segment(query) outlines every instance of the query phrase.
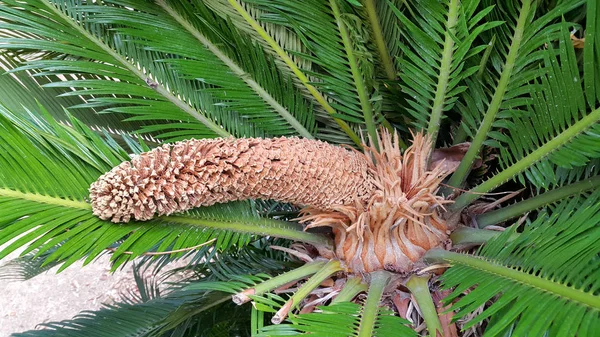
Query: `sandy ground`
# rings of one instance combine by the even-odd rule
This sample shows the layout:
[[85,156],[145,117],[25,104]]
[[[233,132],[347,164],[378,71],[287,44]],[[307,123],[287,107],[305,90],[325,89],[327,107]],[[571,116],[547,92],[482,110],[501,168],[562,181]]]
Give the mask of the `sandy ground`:
[[[80,263],[76,263],[59,274],[56,274],[57,266],[47,272],[27,281],[14,281],[0,280],[0,337],[8,336],[12,333],[35,329],[39,323],[61,320],[71,318],[83,310],[92,310],[100,308],[102,303],[109,303],[119,299],[119,294],[135,287],[132,271],[131,264],[113,274],[109,273],[109,256],[105,255],[95,261],[82,268]],[[17,256],[16,252],[0,261],[0,266]]]

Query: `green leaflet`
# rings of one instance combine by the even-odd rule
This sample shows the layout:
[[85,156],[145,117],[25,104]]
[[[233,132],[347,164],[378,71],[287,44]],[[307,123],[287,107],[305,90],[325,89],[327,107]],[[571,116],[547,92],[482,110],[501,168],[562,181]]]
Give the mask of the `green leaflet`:
[[[497,295],[497,300],[467,325],[471,326],[489,317],[496,323],[487,327],[485,336],[495,336],[501,334],[508,325],[516,321],[513,334],[519,336],[527,332],[528,336],[543,336],[546,332],[551,336],[570,336],[581,335],[600,328],[600,305],[599,286],[596,278],[599,267],[597,238],[600,233],[600,192],[595,192],[592,196],[564,201],[548,214],[542,214],[517,237],[512,237],[515,227],[492,240],[479,250],[478,257],[432,249],[425,257],[429,259],[448,262],[455,265],[443,275],[443,283],[446,288],[457,287],[447,299],[448,303],[460,298],[452,307],[458,311],[457,316],[462,317],[478,308]],[[476,288],[463,297],[463,291],[471,287]]]

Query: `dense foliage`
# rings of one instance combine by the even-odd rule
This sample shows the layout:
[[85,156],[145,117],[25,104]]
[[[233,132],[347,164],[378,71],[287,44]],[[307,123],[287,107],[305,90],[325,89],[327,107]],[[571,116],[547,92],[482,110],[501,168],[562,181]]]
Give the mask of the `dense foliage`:
[[[0,246],[10,242],[0,253],[0,259],[26,245],[24,256],[0,268],[0,277],[32,277],[56,264],[63,269],[80,260],[90,263],[102,253],[112,253],[113,269],[136,260],[139,268],[152,267],[158,274],[168,262],[187,256],[186,277],[160,291],[157,285],[138,276],[139,295],[95,312],[85,312],[71,320],[44,324],[44,330],[29,331],[15,336],[271,336],[305,334],[328,336],[412,336],[440,332],[447,336],[590,336],[600,329],[600,191],[600,4],[594,0],[422,0],[406,2],[399,0],[155,0],[0,0],[0,101]],[[93,216],[88,187],[109,169],[161,144],[193,138],[297,136],[362,149],[362,139],[370,139],[377,148],[378,130],[397,131],[399,146],[405,150],[418,130],[426,132],[457,166],[437,195],[454,202],[445,205],[443,217],[456,228],[447,243],[428,251],[414,269],[404,274],[377,271],[367,275],[354,275],[334,259],[321,259],[315,248],[332,247],[328,231],[306,231],[297,221],[299,208],[271,200],[246,200],[200,208],[143,222],[112,223]],[[279,311],[291,302],[296,308],[278,325]],[[280,286],[303,279],[288,292]]]

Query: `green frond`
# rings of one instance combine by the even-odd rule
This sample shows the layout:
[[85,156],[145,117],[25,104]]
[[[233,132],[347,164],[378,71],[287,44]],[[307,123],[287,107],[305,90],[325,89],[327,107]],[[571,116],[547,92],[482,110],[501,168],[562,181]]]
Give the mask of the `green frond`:
[[[384,306],[380,308],[383,291],[388,285],[391,274],[385,271],[378,271],[370,274],[370,286],[368,287],[357,278],[352,279],[347,282],[339,293],[340,299],[336,298],[327,306],[319,306],[315,312],[308,314],[301,314],[289,313],[298,304],[324,280],[339,269],[339,261],[332,260],[327,263],[314,261],[301,267],[270,279],[256,285],[234,296],[235,303],[243,303],[247,298],[252,299],[254,307],[260,311],[274,314],[271,320],[275,325],[260,327],[258,336],[274,336],[308,334],[322,336],[392,336],[400,332],[402,336],[412,336],[415,332],[406,326],[408,322],[394,315],[394,313]],[[309,277],[292,295],[278,294],[272,290],[291,281],[305,277]],[[367,299],[362,305],[346,302],[350,300],[362,291],[367,291]],[[346,308],[348,316],[340,315],[342,311],[338,312],[337,308]],[[327,295],[320,299],[321,303],[328,300],[331,296]],[[288,323],[280,324],[287,315]],[[339,315],[329,315],[335,312]]]
[[[394,8],[402,10],[405,3],[403,0],[393,0],[391,1],[374,1],[377,16],[379,20],[384,41],[389,54],[391,55],[394,68],[395,68],[395,58],[401,54],[400,45],[402,41],[402,28],[392,8]],[[396,79],[397,75],[397,70],[393,78],[388,79]]]
[[249,306],[238,306],[233,303],[230,295],[268,278],[270,274],[276,274],[292,265],[282,253],[272,251],[268,248],[269,242],[260,243],[243,247],[239,250],[213,256],[211,259],[205,259],[187,267],[170,271],[161,275],[160,279],[168,281],[172,275],[185,271],[189,276],[161,291],[157,288],[157,277],[145,279],[139,274],[151,265],[134,266],[134,274],[138,290],[128,293],[122,294],[122,302],[107,306],[97,311],[86,311],[69,320],[41,324],[42,330],[28,331],[16,336],[118,336],[125,335],[148,336],[189,336],[204,335],[217,328],[236,334],[247,335],[247,329],[239,328],[249,324]]
[[[5,53],[0,55],[0,70],[12,73],[0,74],[0,95],[4,106],[13,111],[19,111],[24,107],[30,111],[37,110],[39,105],[43,105],[56,120],[65,121],[66,117],[64,110],[64,106],[73,106],[85,104],[84,98],[73,95],[69,95],[70,91],[57,88],[42,88],[42,86],[51,82],[60,81],[56,77],[31,70],[27,72],[11,72],[23,62],[16,56]],[[83,108],[72,111],[75,116],[84,123],[99,128],[117,128],[122,131],[133,132],[141,127],[140,123],[126,122],[121,121],[126,118],[117,114],[99,114],[92,108]],[[57,100],[56,96],[65,96]]]
[[87,201],[89,185],[110,168],[129,158],[128,154],[114,142],[107,142],[72,117],[73,128],[58,123],[46,114],[32,115],[33,122],[13,114],[0,106],[0,125],[2,129],[0,136],[0,167],[0,227],[0,245],[19,237],[0,253],[0,258],[21,246],[29,244],[24,254],[37,249],[36,258],[51,249],[57,249],[47,257],[44,264],[56,261],[64,262],[62,269],[84,257],[87,264],[109,247],[113,251],[114,269],[123,263],[148,252],[171,252],[175,256],[181,256],[185,252],[199,248],[207,254],[246,244],[252,239],[250,233],[268,236],[302,236],[294,239],[302,241],[306,239],[327,242],[325,236],[304,232],[299,224],[260,217],[251,202],[240,202],[195,209],[184,214],[161,218],[148,222],[134,222],[118,225],[103,221],[93,215]]
[[[222,108],[238,114],[268,136],[276,136],[297,134],[310,139],[316,128],[314,117],[309,105],[305,103],[300,93],[296,92],[292,84],[279,73],[272,59],[265,54],[262,48],[245,39],[225,21],[215,17],[201,4],[194,6],[187,2],[159,1],[157,5],[132,1],[110,1],[126,8],[108,7],[95,7],[92,21],[108,26],[116,26],[115,30],[128,37],[140,48],[164,53],[164,58],[156,61],[168,65],[179,78],[200,83],[207,87],[199,91],[209,95]],[[148,30],[148,24],[152,25],[160,34]],[[136,11],[130,11],[127,7],[133,7]],[[179,36],[175,41],[172,36]]]
[[[506,106],[504,118],[496,121],[494,125],[507,129],[503,132],[493,131],[479,138],[483,139],[489,136],[493,145],[499,148],[500,162],[504,169],[493,177],[471,190],[485,193],[516,176],[523,185],[526,180],[539,190],[551,188],[572,179],[573,176],[585,177],[585,172],[594,172],[594,160],[600,157],[599,147],[600,123],[600,108],[586,106],[586,100],[580,77],[573,45],[570,41],[567,24],[563,22],[555,28],[558,32],[558,51],[552,45],[552,41],[547,40],[548,48],[538,52],[543,72],[537,74],[538,77],[526,92],[521,92],[508,102],[517,100],[516,106],[523,104],[523,108]],[[469,161],[467,157],[471,148],[448,183],[452,186],[457,186],[460,182],[459,170]],[[475,200],[478,196],[463,194],[451,208],[455,210],[466,205],[467,200]],[[577,171],[567,170],[574,167],[583,167]],[[557,172],[564,175],[557,177]]]
[[[245,1],[229,0],[227,1],[216,1],[210,5],[220,15],[231,18],[232,22],[272,53],[276,54],[276,62],[281,65],[285,64],[289,70],[289,76],[305,95],[307,99],[315,105],[316,119],[330,127],[322,129],[319,138],[334,142],[341,143],[347,142],[348,137],[358,145],[360,144],[360,139],[348,123],[341,116],[331,101],[329,91],[319,91],[316,85],[320,81],[314,68],[322,66],[313,64],[314,60],[320,60],[324,55],[313,55],[310,45],[314,43],[307,40],[302,31],[321,30],[321,24],[310,29],[311,25],[319,21],[311,15],[304,17],[313,21],[302,21],[302,27],[299,26],[297,20],[290,20],[300,10],[303,16],[308,14],[308,7],[300,3],[287,2],[283,4],[269,1]],[[332,13],[331,9],[320,15],[319,19],[326,19],[332,24],[326,27],[336,29],[331,31],[339,38],[339,33],[334,19],[326,17]],[[285,37],[291,37],[291,41],[298,41],[302,43],[293,42],[293,46],[288,50],[284,49],[286,41]],[[301,64],[310,64],[310,69],[301,68]],[[283,42],[279,35],[282,31],[286,32]],[[333,48],[343,54],[343,47]],[[332,117],[337,125],[331,123]],[[323,4],[317,4],[322,8]],[[355,94],[354,99],[358,100]],[[293,12],[293,16],[288,15]]]
[[[454,266],[443,275],[444,286],[448,288],[457,287],[447,299],[448,304],[457,299],[452,308],[458,310],[456,316],[460,318],[480,307],[493,298],[498,298],[463,328],[467,328],[491,316],[492,320],[486,329],[485,336],[499,336],[511,323],[515,322],[513,336],[544,336],[587,336],[600,329],[600,299],[597,279],[599,267],[597,238],[599,234],[600,204],[600,194],[596,191],[592,196],[563,202],[553,209],[550,214],[541,214],[517,236],[513,236],[514,228],[490,241],[474,256],[437,250],[427,253],[426,258],[448,262]],[[476,287],[465,295],[464,291],[472,287]]]
[[[436,138],[444,111],[452,110],[461,92],[467,89],[463,81],[476,72],[478,67],[469,65],[468,60],[482,51],[486,46],[473,46],[481,33],[500,25],[499,21],[490,21],[479,24],[492,7],[477,11],[479,1],[473,1],[453,1],[446,3],[434,1],[419,1],[402,11],[392,7],[403,29],[402,34],[404,42],[398,46],[404,55],[398,60],[402,90],[409,97],[407,110],[413,117],[415,126],[426,129]],[[389,0],[388,5],[393,6]]]
[[[510,20],[515,19],[515,25],[503,25],[492,29],[494,46],[487,62],[488,71],[483,83],[474,85],[475,91],[472,96],[479,95],[484,104],[472,105],[463,112],[469,116],[464,119],[477,128],[477,132],[473,136],[472,144],[459,166],[448,182],[450,186],[460,187],[463,183],[475,158],[479,155],[481,148],[487,140],[488,145],[497,145],[493,138],[499,132],[494,129],[505,128],[506,119],[516,114],[520,110],[526,110],[531,101],[527,96],[534,95],[538,87],[531,83],[536,81],[545,74],[546,68],[540,68],[543,64],[543,59],[548,50],[544,48],[545,44],[559,39],[561,35],[561,25],[559,24],[561,16],[582,5],[584,1],[563,1],[554,8],[537,18],[535,16],[537,2],[527,0],[518,8],[510,4],[500,5],[489,14],[493,17],[506,17]],[[489,90],[491,94],[480,94]],[[473,135],[472,131],[466,130],[464,131]],[[482,122],[473,124],[473,120]],[[498,73],[498,80],[493,74]],[[468,124],[462,123],[463,128]]]
[[[270,9],[271,13],[263,16],[263,22],[281,25],[295,32],[306,48],[306,52],[296,54],[297,56],[312,61],[312,66],[311,70],[297,69],[310,78],[310,86],[319,91],[312,94],[322,107],[335,118],[351,123],[364,124],[364,118],[361,104],[369,104],[370,100],[366,94],[370,97],[373,88],[364,88],[363,99],[359,97],[359,88],[362,83],[356,83],[372,78],[372,71],[358,75],[358,71],[368,71],[369,67],[373,67],[369,50],[364,46],[369,38],[368,32],[350,6],[346,3],[314,1],[301,3],[292,1],[283,3],[274,2],[269,0],[249,1],[257,5],[259,9]],[[363,59],[358,69],[357,59],[350,59],[358,55]],[[347,54],[349,47],[352,55]]]
[[600,71],[598,65],[600,65],[600,34],[597,33],[600,31],[600,5],[594,1],[587,1],[586,6],[586,17],[585,36],[586,42],[584,47],[583,78],[587,102],[589,106],[595,106],[600,100]]
[[[284,6],[280,6],[270,19],[288,27],[297,33],[306,46],[310,53],[300,55],[313,61],[313,71],[308,74],[314,78],[313,85],[322,92],[327,93],[327,97],[331,100],[331,105],[336,111],[336,116],[349,122],[360,124],[364,123],[363,115],[355,81],[343,39],[339,24],[353,32],[353,39],[347,36],[347,43],[358,44],[347,47],[353,50],[366,42],[361,34],[365,27],[357,26],[362,23],[357,19],[350,6],[346,3],[315,1],[301,3],[297,2],[289,2]],[[272,1],[267,0],[259,2],[267,6],[275,7]],[[333,6],[340,7],[337,20],[334,11]],[[338,19],[343,21],[338,24]],[[319,67],[319,73],[315,70]],[[357,40],[360,36],[361,40]]]
[[[392,16],[385,14],[393,12],[389,10],[386,11],[385,2],[382,6],[378,6],[376,2],[372,0],[364,0],[364,6],[368,19],[379,57],[378,58],[378,62],[388,80],[395,80],[396,76],[396,71],[392,59],[390,52],[388,50],[388,44],[386,41],[384,28],[385,24],[389,24],[390,29],[386,29],[387,33],[394,28],[395,22],[391,22],[386,21]],[[382,23],[382,19],[385,20],[383,26]],[[383,18],[379,17],[383,14]]]
[[[262,9],[258,6],[250,1],[237,1],[251,17],[260,24],[265,31],[276,40],[278,44],[281,48],[290,52],[293,59],[300,69],[310,70],[312,66],[310,60],[303,59],[293,54],[304,53],[306,49],[295,32],[290,30],[284,26],[279,25],[262,20],[269,16],[269,12]],[[290,68],[286,65],[284,61],[277,57],[277,53],[242,16],[227,0],[215,0],[208,1],[204,4],[224,20],[228,20],[238,29],[249,36],[254,41],[262,46],[266,52],[273,56],[281,72],[290,78],[294,77]]]
[[544,207],[549,204],[553,204],[569,197],[583,193],[589,190],[597,190],[600,186],[600,175],[596,175],[586,179],[582,179],[576,183],[568,184],[535,196],[495,210],[478,215],[475,220],[480,228],[495,224],[527,213],[534,210]]
[[[44,0],[24,4],[19,1],[4,1],[0,8],[1,28],[16,32],[18,37],[11,36],[0,38],[0,47],[17,51],[23,55],[27,53],[35,55],[35,51],[42,50],[58,53],[61,57],[34,59],[16,70],[35,68],[52,75],[69,75],[65,81],[53,82],[46,86],[76,88],[76,95],[94,95],[87,103],[76,107],[92,107],[105,112],[116,112],[135,115],[131,120],[174,121],[186,121],[190,124],[180,124],[179,128],[190,128],[187,135],[194,134],[198,137],[226,136],[230,133],[214,122],[216,110],[210,116],[208,111],[214,104],[208,104],[198,97],[206,96],[197,91],[198,84],[190,83],[182,84],[185,80],[179,78],[166,65],[154,61],[165,57],[159,53],[136,47],[131,38],[114,31],[114,27],[95,23],[92,10],[100,5],[78,2],[71,3],[56,3],[50,0]],[[71,74],[96,75],[80,80],[69,80]],[[183,88],[187,91],[176,92]]]
[[[587,114],[596,107],[587,107],[582,80],[580,76],[573,44],[570,39],[567,25],[563,24],[557,49],[553,48],[549,40],[548,51],[543,54],[544,69],[548,72],[542,76],[534,83],[535,91],[530,92],[531,98],[524,98],[530,102],[525,109],[506,110],[511,116],[503,121],[502,126],[507,129],[506,132],[489,132],[490,137],[500,145],[500,159],[504,168],[512,164],[522,158],[533,150],[554,137]],[[539,189],[546,189],[556,185],[560,181],[556,175],[557,167],[569,168],[587,165],[591,159],[600,157],[600,124],[595,123],[585,133],[562,148],[549,155],[548,160],[541,161],[519,176],[519,180],[523,185],[526,179]]]
[[[577,144],[580,140],[584,144],[597,133],[598,123],[600,119],[600,107],[586,115],[555,137],[550,139],[540,146],[507,168],[459,196],[449,208],[452,213],[461,210],[473,201],[478,199],[484,194],[491,191],[500,185],[512,179],[531,168],[541,161],[545,160],[554,153],[569,147],[570,144]],[[582,154],[574,153],[573,156],[581,158]],[[583,152],[584,157],[591,152]]]

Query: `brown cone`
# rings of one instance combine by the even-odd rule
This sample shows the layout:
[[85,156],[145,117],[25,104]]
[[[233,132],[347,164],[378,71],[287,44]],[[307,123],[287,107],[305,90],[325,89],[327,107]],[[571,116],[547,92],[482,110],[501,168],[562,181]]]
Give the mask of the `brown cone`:
[[270,199],[327,210],[357,202],[364,205],[374,191],[373,172],[369,169],[370,165],[363,154],[319,141],[295,138],[270,138],[210,139],[182,141],[172,145],[165,145],[135,157],[129,162],[124,162],[99,178],[90,188],[90,196],[94,214],[103,219],[110,219],[114,222],[127,222],[131,219],[148,220],[157,215],[166,215],[187,210],[195,207],[246,199]]

